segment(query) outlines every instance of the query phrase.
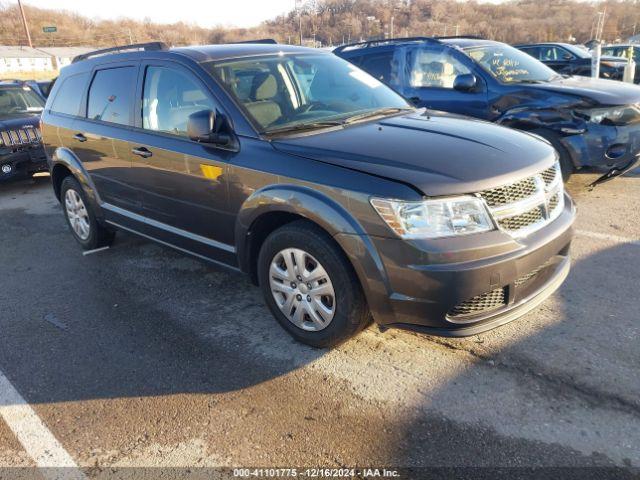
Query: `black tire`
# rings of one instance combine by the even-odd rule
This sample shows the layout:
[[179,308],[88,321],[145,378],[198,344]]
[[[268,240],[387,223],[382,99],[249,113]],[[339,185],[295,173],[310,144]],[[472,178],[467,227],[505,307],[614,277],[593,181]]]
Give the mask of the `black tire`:
[[[86,250],[91,250],[111,245],[115,236],[115,232],[100,224],[97,220],[94,212],[81,184],[72,176],[67,176],[62,182],[60,190],[60,201],[63,208],[64,215],[70,230],[77,242]],[[74,190],[81,199],[85,207],[88,216],[89,234],[87,238],[82,238],[73,228],[65,203],[65,199],[68,191]]]
[[565,184],[576,170],[568,150],[563,145],[558,134],[552,131],[543,129],[533,131],[550,142],[558,153],[563,180]]
[[[309,222],[301,220],[293,222],[278,229],[269,235],[261,247],[258,259],[258,278],[266,303],[276,319],[285,330],[298,341],[317,348],[331,347],[339,344],[362,330],[370,322],[371,316],[359,281],[345,254],[336,243],[324,230]],[[292,323],[281,311],[275,300],[270,287],[269,274],[271,263],[277,254],[286,248],[295,248],[303,250],[315,258],[327,272],[335,291],[335,310],[334,317],[326,328],[318,331],[307,331]]]

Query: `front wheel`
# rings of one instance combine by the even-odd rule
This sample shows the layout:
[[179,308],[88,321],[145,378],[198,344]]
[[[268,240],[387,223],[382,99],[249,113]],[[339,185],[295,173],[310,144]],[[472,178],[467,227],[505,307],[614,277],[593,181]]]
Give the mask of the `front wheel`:
[[114,232],[99,224],[92,209],[84,191],[79,182],[73,176],[68,176],[63,180],[60,191],[60,198],[66,220],[76,241],[86,250],[90,250],[110,245],[114,238]]
[[306,221],[296,221],[273,232],[265,241],[261,248],[258,260],[258,276],[265,300],[272,313],[281,326],[298,341],[318,348],[335,346],[352,336],[366,326],[371,317],[358,279],[344,254],[332,238],[320,228]]

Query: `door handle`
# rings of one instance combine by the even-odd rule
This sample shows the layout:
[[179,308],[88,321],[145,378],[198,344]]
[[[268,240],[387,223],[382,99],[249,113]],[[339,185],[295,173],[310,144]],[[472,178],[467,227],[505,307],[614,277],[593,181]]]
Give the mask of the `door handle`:
[[78,133],[73,136],[73,138],[76,140],[80,142],[85,142],[87,141],[87,137],[83,134],[82,133]]
[[152,152],[145,147],[137,147],[132,149],[132,153],[139,156],[143,158],[148,158],[152,156]]

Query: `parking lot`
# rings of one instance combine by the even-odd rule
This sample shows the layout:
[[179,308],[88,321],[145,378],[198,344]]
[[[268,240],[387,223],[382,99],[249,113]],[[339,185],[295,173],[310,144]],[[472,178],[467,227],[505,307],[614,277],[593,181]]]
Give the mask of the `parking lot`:
[[[640,267],[640,176],[638,172],[588,191],[585,186],[596,175],[576,175],[569,186],[578,207],[572,271],[561,289],[531,314],[498,329],[466,339],[446,339],[392,330],[382,333],[373,327],[335,350],[315,350],[296,343],[278,326],[264,305],[259,290],[244,277],[225,272],[148,241],[121,232],[111,249],[85,256],[70,235],[47,178],[0,186],[0,384],[11,385],[15,394],[0,391],[0,466],[11,467],[65,461],[94,476],[112,467],[299,466],[315,467],[364,466],[611,466],[627,468],[640,466],[640,311],[637,292]],[[28,418],[14,414],[17,400],[24,400]]]

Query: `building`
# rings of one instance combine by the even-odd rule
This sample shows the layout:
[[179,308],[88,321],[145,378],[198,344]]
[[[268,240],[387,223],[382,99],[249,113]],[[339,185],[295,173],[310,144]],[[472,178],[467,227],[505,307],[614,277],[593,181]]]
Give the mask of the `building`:
[[629,38],[628,41],[630,43],[640,43],[640,34],[636,35],[635,35]]
[[15,46],[0,46],[0,74],[5,75],[13,72],[34,71],[43,71],[54,70],[53,61],[52,57],[46,53],[34,48]]
[[0,75],[6,75],[15,72],[42,71],[55,71],[69,64],[75,56],[94,50],[96,48],[86,47],[56,47],[34,48],[18,46],[0,46]]
[[53,59],[53,68],[57,70],[71,63],[74,57],[95,50],[95,48],[89,47],[44,47],[42,48],[38,48],[38,50],[47,54]]

